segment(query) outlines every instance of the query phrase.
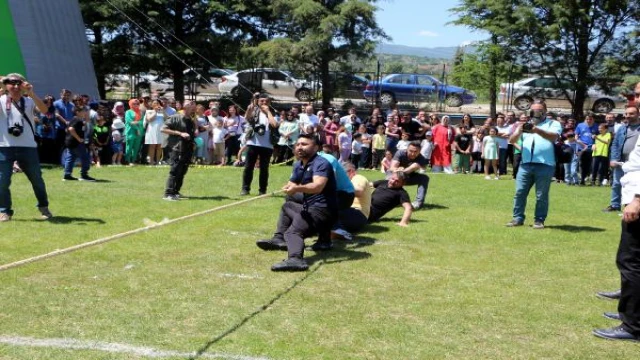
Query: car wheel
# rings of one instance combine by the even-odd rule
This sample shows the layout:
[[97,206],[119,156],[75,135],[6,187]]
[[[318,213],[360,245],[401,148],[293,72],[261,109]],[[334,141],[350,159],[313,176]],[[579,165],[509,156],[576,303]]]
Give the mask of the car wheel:
[[450,107],[459,107],[463,105],[463,101],[461,97],[458,95],[449,95],[445,100],[446,105]]
[[384,105],[388,105],[394,102],[394,96],[392,93],[388,92],[382,92],[380,95],[380,102]]
[[607,113],[613,110],[614,106],[615,106],[614,103],[609,100],[599,100],[597,101],[596,101],[593,107],[593,111],[599,113]]
[[311,99],[311,92],[310,90],[305,88],[300,88],[296,93],[295,97],[300,101],[310,101]]
[[531,97],[525,96],[520,96],[514,100],[514,105],[517,109],[522,111],[530,109],[531,105],[533,104],[533,100]]

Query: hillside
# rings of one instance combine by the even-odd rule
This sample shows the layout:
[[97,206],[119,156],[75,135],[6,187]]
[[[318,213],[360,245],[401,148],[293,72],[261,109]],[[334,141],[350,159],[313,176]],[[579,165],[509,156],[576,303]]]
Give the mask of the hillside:
[[[414,47],[402,45],[386,44],[383,43],[378,45],[376,49],[376,54],[403,55],[425,57],[427,58],[452,60],[454,57],[458,46],[444,47],[436,47],[432,48]],[[466,47],[466,52],[473,52],[474,48],[472,47]]]

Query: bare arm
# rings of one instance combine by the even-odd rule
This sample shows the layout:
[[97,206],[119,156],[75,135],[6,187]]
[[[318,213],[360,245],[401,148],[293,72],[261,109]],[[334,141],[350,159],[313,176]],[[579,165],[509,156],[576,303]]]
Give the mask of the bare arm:
[[321,192],[324,188],[328,180],[328,177],[318,176],[313,176],[313,182],[303,185],[299,185],[289,182],[283,189],[288,195],[292,195],[299,192],[309,194],[317,194]]
[[404,209],[404,211],[402,217],[400,221],[397,225],[404,227],[408,226],[413,210],[411,203],[406,202],[401,204]]

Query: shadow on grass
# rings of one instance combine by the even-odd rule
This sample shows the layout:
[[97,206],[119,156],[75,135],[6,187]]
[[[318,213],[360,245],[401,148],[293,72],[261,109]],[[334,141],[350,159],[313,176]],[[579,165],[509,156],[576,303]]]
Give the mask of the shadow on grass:
[[[402,218],[403,217],[399,216],[398,217],[384,218],[377,221],[377,223],[393,223],[390,225],[396,226],[395,224],[399,222]],[[412,217],[409,223],[418,223],[425,222],[428,220],[419,219]],[[368,233],[369,226],[371,226],[370,224],[367,228],[366,226],[365,229]],[[388,232],[389,227],[385,227],[385,228]]]
[[[421,210],[426,210],[435,209],[439,210],[444,209],[449,209],[448,207],[443,205],[437,204],[432,204],[426,203]],[[419,209],[418,211],[420,211]]]
[[188,198],[185,200],[223,200],[230,199],[229,197],[225,196],[185,196]]
[[351,242],[346,242],[338,240],[333,240],[333,249],[328,251],[316,252],[315,253],[311,250],[305,253],[314,253],[314,255],[306,256],[305,259],[311,266],[317,262],[322,261],[321,265],[324,264],[330,264],[339,263],[347,261],[352,261],[368,259],[372,256],[370,253],[361,251],[354,251],[354,249],[358,249],[367,246],[373,245],[376,240],[370,237],[356,236],[355,241]]
[[313,267],[300,278],[295,281],[288,287],[276,295],[267,302],[254,311],[243,318],[238,322],[222,333],[209,341],[196,351],[195,354],[189,357],[190,360],[202,358],[205,353],[214,345],[239,329],[249,321],[272,306],[279,300],[297,287],[317,272],[324,263],[320,263],[317,267]]
[[[106,223],[104,220],[97,218],[70,217],[64,216],[55,216],[47,221],[54,224],[68,224],[85,225],[90,222],[102,224]],[[37,221],[43,221],[42,219]]]
[[545,225],[545,228],[550,229],[565,231],[572,232],[604,232],[605,230],[606,229],[587,226],[564,225]]

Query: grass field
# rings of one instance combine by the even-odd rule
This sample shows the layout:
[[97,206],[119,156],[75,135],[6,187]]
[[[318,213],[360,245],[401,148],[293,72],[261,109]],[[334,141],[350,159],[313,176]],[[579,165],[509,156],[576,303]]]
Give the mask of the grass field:
[[[355,243],[338,243],[331,253],[305,253],[312,266],[307,273],[272,273],[269,266],[285,258],[285,253],[260,251],[253,242],[272,235],[283,198],[272,196],[122,238],[115,241],[0,272],[0,359],[142,359],[156,357],[173,359],[190,358],[247,359],[636,359],[640,353],[638,345],[600,340],[591,335],[592,328],[618,325],[600,315],[616,309],[616,303],[596,299],[594,291],[617,289],[620,280],[613,261],[619,238],[619,216],[600,212],[608,204],[609,188],[581,188],[552,184],[550,216],[545,230],[503,227],[510,219],[514,186],[513,180],[487,181],[478,176],[433,175],[427,198],[430,208],[415,213],[409,229],[396,226],[402,212],[399,208],[355,238]],[[192,199],[169,203],[161,199],[168,168],[111,167],[92,170],[91,175],[105,181],[99,183],[61,182],[62,169],[46,169],[44,173],[55,219],[49,222],[35,220],[38,214],[30,185],[22,175],[15,176],[12,187],[15,215],[12,221],[0,225],[0,265],[145,226],[166,218],[171,219],[246,199],[239,197],[241,169],[190,169],[182,192]],[[288,177],[290,168],[276,167],[271,172],[270,191],[277,191]],[[371,180],[382,177],[379,173],[365,172]],[[533,214],[533,196],[527,214]],[[409,194],[415,196],[415,187],[408,187]]]

